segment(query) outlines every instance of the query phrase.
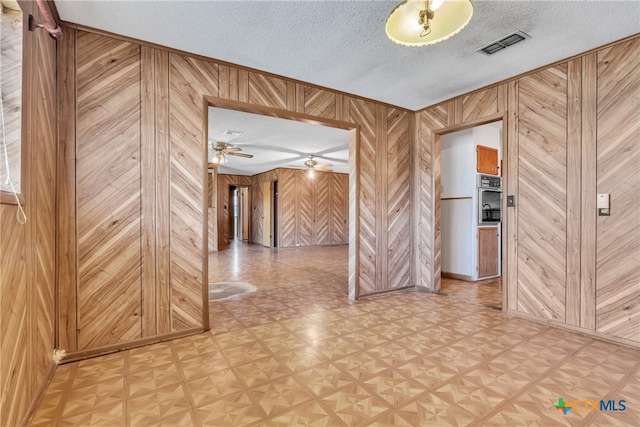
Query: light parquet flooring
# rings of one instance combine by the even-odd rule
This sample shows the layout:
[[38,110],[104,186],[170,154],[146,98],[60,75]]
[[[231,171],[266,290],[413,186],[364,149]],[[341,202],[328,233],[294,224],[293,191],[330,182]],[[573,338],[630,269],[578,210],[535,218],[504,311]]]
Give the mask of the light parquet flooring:
[[[234,245],[210,258],[210,280],[246,280],[258,286],[258,292],[210,303],[212,332],[59,366],[31,425],[185,426],[198,425],[223,426],[359,426],[540,425],[640,425],[640,353],[631,349],[513,317],[496,310],[439,295],[411,291],[352,303],[347,298],[347,247],[336,247],[270,250],[256,245]],[[565,416],[553,406],[561,396],[567,401],[579,399],[625,399],[626,412],[570,412]]]
[[473,282],[469,282],[445,277],[441,277],[441,289],[440,293],[448,296],[470,302],[482,304],[490,307],[499,309],[502,307],[501,278],[496,278]]

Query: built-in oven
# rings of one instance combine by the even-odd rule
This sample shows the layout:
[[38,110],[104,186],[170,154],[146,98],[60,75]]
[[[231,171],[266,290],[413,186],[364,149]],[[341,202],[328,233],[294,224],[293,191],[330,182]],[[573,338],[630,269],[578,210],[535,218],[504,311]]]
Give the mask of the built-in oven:
[[478,223],[484,225],[493,224],[497,224],[501,222],[502,193],[501,184],[501,177],[488,175],[478,175]]

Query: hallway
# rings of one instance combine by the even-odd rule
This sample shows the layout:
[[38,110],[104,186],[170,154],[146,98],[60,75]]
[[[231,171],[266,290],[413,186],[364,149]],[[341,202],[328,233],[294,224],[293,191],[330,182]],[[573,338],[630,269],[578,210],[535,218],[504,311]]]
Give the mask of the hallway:
[[[255,245],[237,245],[210,256],[210,280],[248,281],[259,287],[256,292],[209,304],[212,332],[60,366],[33,421],[33,426],[66,425],[153,426],[157,425],[268,426],[316,425],[322,426],[415,425],[569,425],[578,423],[600,425],[638,425],[640,366],[638,351],[506,315],[498,311],[435,294],[408,292],[351,303],[347,298],[347,246],[272,250]],[[625,399],[626,412],[572,412],[565,416],[553,406],[561,396],[567,401],[578,399]]]

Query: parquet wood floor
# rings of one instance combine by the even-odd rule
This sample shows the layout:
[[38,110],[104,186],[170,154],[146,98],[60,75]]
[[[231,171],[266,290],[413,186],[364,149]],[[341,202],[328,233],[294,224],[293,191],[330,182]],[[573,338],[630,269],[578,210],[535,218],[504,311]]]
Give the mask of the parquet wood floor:
[[[472,425],[485,426],[640,425],[640,352],[631,349],[505,315],[499,311],[436,294],[409,292],[355,302],[347,301],[347,247],[271,250],[251,245],[237,245],[211,257],[210,280],[245,280],[258,286],[257,292],[210,303],[212,331],[204,334],[59,366],[31,425],[182,426],[366,426],[429,426]],[[627,410],[623,412],[571,411],[566,415],[554,407],[560,396],[568,403],[577,399],[625,399]]]
[[468,282],[446,277],[441,277],[441,294],[457,298],[469,302],[479,303],[487,306],[500,309],[502,307],[501,278],[496,278],[473,282]]

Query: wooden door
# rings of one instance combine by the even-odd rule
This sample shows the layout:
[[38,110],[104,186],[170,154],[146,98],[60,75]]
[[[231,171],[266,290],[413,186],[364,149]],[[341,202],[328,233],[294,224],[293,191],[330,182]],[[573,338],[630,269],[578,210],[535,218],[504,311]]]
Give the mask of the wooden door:
[[497,276],[499,272],[499,236],[498,227],[482,227],[478,229],[478,278]]
[[495,175],[498,175],[498,150],[494,148],[483,146],[477,145],[477,172]]
[[263,246],[271,247],[271,222],[271,210],[272,212],[271,203],[271,194],[272,182],[264,182],[263,185]]

